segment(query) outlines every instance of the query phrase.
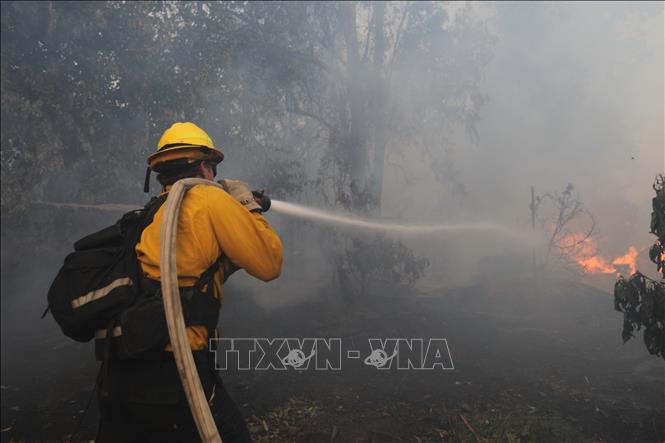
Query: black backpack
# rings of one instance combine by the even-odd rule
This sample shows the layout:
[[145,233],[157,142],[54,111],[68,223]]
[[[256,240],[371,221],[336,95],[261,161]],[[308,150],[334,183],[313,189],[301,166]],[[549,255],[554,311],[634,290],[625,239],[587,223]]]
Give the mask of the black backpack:
[[65,335],[79,342],[87,342],[95,336],[95,332],[101,329],[111,329],[116,320],[122,312],[136,303],[141,294],[142,275],[134,247],[139,242],[142,231],[153,221],[155,213],[168,197],[164,195],[150,200],[144,208],[128,212],[115,224],[78,240],[74,245],[74,251],[67,256],[48,292],[48,308]]

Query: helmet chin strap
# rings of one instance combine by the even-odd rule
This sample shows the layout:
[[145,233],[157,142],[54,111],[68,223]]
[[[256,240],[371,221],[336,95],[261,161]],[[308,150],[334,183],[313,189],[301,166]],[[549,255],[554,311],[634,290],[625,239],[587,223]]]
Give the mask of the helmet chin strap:
[[152,167],[148,166],[146,171],[144,185],[144,191],[145,193],[149,193],[150,183],[151,168]]

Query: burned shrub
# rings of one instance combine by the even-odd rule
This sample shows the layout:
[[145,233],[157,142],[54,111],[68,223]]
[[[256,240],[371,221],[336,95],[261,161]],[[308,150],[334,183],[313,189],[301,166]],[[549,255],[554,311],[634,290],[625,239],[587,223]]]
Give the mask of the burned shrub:
[[336,270],[334,277],[342,292],[345,297],[369,295],[396,295],[401,290],[412,287],[417,280],[423,275],[424,271],[429,265],[429,260],[424,257],[418,257],[407,247],[398,240],[393,240],[380,235],[369,239],[354,238],[346,249],[335,254],[333,258]]

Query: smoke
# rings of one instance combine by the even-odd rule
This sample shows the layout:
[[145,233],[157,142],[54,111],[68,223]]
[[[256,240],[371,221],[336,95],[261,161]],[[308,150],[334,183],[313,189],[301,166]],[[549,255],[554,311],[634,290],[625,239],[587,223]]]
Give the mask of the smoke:
[[[606,256],[620,256],[632,245],[641,250],[652,241],[648,231],[652,177],[663,168],[663,4],[660,3],[569,4],[455,3],[448,5],[440,26],[452,34],[439,33],[426,43],[438,47],[443,63],[411,51],[392,70],[387,105],[394,108],[387,142],[379,218],[400,226],[394,234],[432,263],[428,271],[454,286],[465,284],[488,271],[485,259],[513,254],[519,262],[530,262],[531,248],[496,236],[457,231],[446,238],[403,236],[408,224],[461,226],[481,220],[496,228],[529,232],[529,190],[533,184],[538,195],[559,190],[572,182],[586,208],[595,216],[600,232],[599,247]],[[337,205],[330,181],[338,171],[330,163],[331,132],[316,120],[294,112],[303,90],[281,100],[278,94],[294,86],[289,81],[310,81],[310,64],[301,61],[289,68],[275,52],[259,50],[269,44],[266,35],[254,36],[258,28],[239,21],[230,24],[235,39],[246,39],[244,55],[208,69],[206,79],[220,78],[224,87],[204,82],[181,84],[186,73],[202,72],[192,51],[198,31],[179,18],[177,27],[164,18],[190,11],[173,4],[143,17],[156,30],[154,44],[163,45],[163,68],[148,67],[154,86],[145,81],[146,71],[123,66],[122,26],[99,33],[102,42],[118,44],[118,53],[97,50],[94,42],[71,40],[67,26],[57,31],[51,41],[26,27],[20,50],[71,58],[71,68],[59,68],[75,80],[60,83],[76,97],[81,91],[82,54],[95,53],[103,63],[90,81],[103,80],[102,89],[116,99],[116,109],[94,119],[105,123],[105,131],[87,139],[82,135],[57,143],[77,146],[78,157],[100,160],[65,163],[47,171],[47,186],[30,196],[51,202],[139,204],[143,159],[169,119],[193,119],[184,103],[200,100],[195,115],[227,154],[219,172],[225,177],[244,179],[283,201],[317,208]],[[312,249],[303,265],[320,277],[330,273],[325,251],[319,241],[321,229],[305,222],[268,215],[284,238],[288,264],[303,261],[301,250]],[[403,6],[391,5],[387,10],[387,42],[396,40]],[[333,98],[335,77],[320,77],[308,93]],[[364,8],[357,18],[361,37],[368,32],[370,16]],[[444,114],[425,113],[441,94],[445,95]],[[19,136],[3,141],[3,162],[15,148]],[[113,135],[121,132],[136,143],[116,145]],[[205,18],[224,13],[223,7],[204,8]],[[7,64],[11,70],[27,68],[30,59]],[[639,269],[650,271],[643,252],[638,260]],[[334,56],[322,50],[321,62],[334,63]],[[367,86],[367,78],[351,78],[357,88]],[[446,69],[447,79],[438,77],[433,67]],[[98,140],[94,150],[80,140]],[[340,37],[331,36],[330,47],[335,49]],[[156,96],[171,98],[167,103],[148,98]],[[254,4],[258,14],[270,5]],[[140,38],[139,28],[125,29]],[[19,135],[21,125],[13,125],[11,130]]]
[[490,99],[483,110],[479,130],[479,142],[476,150],[466,144],[457,158],[462,180],[468,186],[473,211],[486,210],[505,221],[523,224],[528,216],[529,185],[534,185],[538,194],[563,189],[568,182],[574,183],[585,206],[595,216],[602,236],[601,247],[607,254],[621,254],[632,244],[642,248],[651,243],[653,238],[648,232],[653,177],[665,168],[663,129],[663,4],[636,3],[609,3],[601,7],[587,3],[525,5],[521,7],[508,3],[494,4],[491,22],[499,39],[492,62],[487,71],[483,86]]
[[[390,216],[456,222],[479,218],[519,229],[529,230],[530,186],[534,186],[537,195],[562,190],[571,182],[584,206],[595,217],[599,234],[599,252],[608,256],[622,255],[631,245],[642,251],[638,258],[638,268],[649,275],[656,275],[644,249],[654,241],[649,231],[653,179],[665,166],[663,95],[663,5],[650,3],[614,3],[600,7],[590,3],[556,4],[475,3],[474,16],[485,22],[497,40],[479,89],[489,97],[480,112],[477,141],[469,138],[463,128],[452,126],[447,132],[446,153],[455,181],[442,185],[431,176],[429,166],[404,146],[398,161],[391,164],[384,199],[383,213]],[[474,267],[481,274],[487,270],[479,266],[479,257],[506,256],[505,247],[472,245],[474,239],[465,238],[454,246],[456,260],[463,261],[454,269]],[[423,246],[422,253],[431,255],[441,248]],[[406,169],[412,180],[400,180]],[[462,183],[464,193],[460,195],[456,183]],[[456,279],[460,274],[453,271],[447,278]],[[611,286],[611,275],[601,285]]]
[[[226,312],[251,303],[251,318],[269,330],[278,308],[304,306],[315,297],[342,300],[335,278],[337,253],[357,241],[364,246],[382,234],[430,262],[410,293],[453,299],[453,310],[475,309],[484,315],[465,325],[469,337],[504,309],[506,330],[513,330],[514,308],[527,319],[550,310],[553,330],[570,319],[571,341],[560,346],[576,348],[573,325],[604,321],[606,360],[618,353],[620,320],[613,322],[611,300],[591,300],[599,293],[571,285],[566,301],[546,277],[559,275],[557,267],[539,268],[547,252],[541,232],[532,228],[529,209],[531,185],[538,195],[563,191],[569,182],[597,223],[599,252],[612,272],[593,283],[607,294],[612,288],[614,272],[637,256],[637,270],[655,277],[655,268],[647,259],[653,176],[665,170],[664,109],[664,6],[662,2],[584,3],[387,2],[385,50],[368,57],[380,43],[371,39],[374,2],[359,4],[356,25],[363,70],[350,70],[343,32],[327,27],[340,2],[290,3],[132,3],[2,2],[2,361],[18,381],[30,376],[27,368],[11,362],[27,342],[56,360],[52,344],[63,337],[51,318],[38,322],[50,283],[74,241],[117,220],[123,210],[141,205],[148,197],[141,192],[147,155],[153,152],[160,133],[175,121],[193,121],[207,130],[226,156],[217,177],[241,179],[273,196],[273,210],[264,215],[283,239],[285,259],[281,278],[266,285],[239,271],[225,285]],[[360,204],[364,184],[368,186],[381,176],[380,207]],[[361,110],[354,121],[350,103],[342,103],[349,89]],[[54,376],[79,373],[54,364]],[[510,348],[519,349],[522,338],[507,338]],[[402,52],[388,49],[397,39],[404,44]],[[377,84],[386,87],[386,95],[370,93]],[[355,184],[346,176],[368,171]],[[383,118],[385,131],[369,131]],[[384,72],[373,65],[397,62]],[[409,20],[403,20],[405,8],[413,9]],[[355,309],[351,304],[329,316]],[[378,155],[384,138],[385,156]]]

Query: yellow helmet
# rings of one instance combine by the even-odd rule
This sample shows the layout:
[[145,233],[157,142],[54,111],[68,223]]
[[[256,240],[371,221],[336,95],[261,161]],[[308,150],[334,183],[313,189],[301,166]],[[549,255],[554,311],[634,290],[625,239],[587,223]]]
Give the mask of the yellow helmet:
[[190,122],[177,122],[164,132],[158,143],[156,152],[148,157],[147,161],[150,168],[154,170],[164,163],[179,159],[206,160],[218,163],[223,160],[224,154],[219,150],[215,148],[211,139],[207,133],[196,125]]
[[152,169],[159,172],[160,166],[175,160],[187,160],[193,162],[199,160],[203,160],[218,163],[224,159],[224,154],[219,150],[215,148],[211,139],[207,133],[196,125],[190,122],[177,122],[164,132],[158,143],[156,152],[149,156],[147,160],[149,166],[146,171],[144,191],[149,192],[150,173]]

